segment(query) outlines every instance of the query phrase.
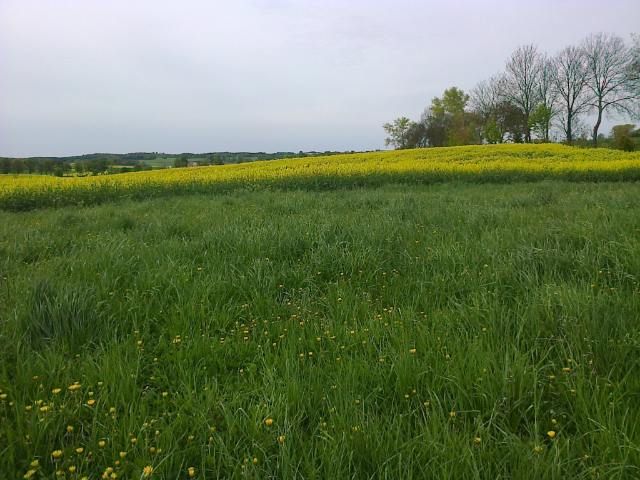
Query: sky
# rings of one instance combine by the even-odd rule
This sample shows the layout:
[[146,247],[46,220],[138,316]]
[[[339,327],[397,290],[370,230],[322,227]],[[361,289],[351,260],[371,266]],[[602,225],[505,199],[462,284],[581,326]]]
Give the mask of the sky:
[[432,98],[454,85],[466,90],[503,69],[505,60],[517,46],[532,43],[550,55],[594,32],[615,33],[628,40],[632,32],[640,32],[640,1],[636,0],[387,0],[206,0],[0,0],[0,156],[70,155],[97,152],[163,152],[365,150],[384,148],[383,123],[404,115],[416,120]]

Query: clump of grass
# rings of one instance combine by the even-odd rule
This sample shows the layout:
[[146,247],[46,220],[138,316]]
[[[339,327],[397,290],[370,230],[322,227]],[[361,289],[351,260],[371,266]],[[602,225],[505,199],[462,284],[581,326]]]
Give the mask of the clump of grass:
[[94,292],[91,288],[74,286],[66,284],[56,287],[53,281],[48,279],[36,281],[34,288],[28,298],[29,306],[28,313],[23,320],[25,331],[32,344],[39,346],[46,345],[64,345],[72,349],[92,344],[99,339],[104,327],[101,323],[101,315],[97,305]]

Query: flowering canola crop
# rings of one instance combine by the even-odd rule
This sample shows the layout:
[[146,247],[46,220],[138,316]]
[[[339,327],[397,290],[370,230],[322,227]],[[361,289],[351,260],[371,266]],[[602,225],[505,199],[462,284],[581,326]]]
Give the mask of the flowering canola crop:
[[377,185],[393,182],[404,183],[432,183],[448,181],[499,182],[533,181],[543,179],[560,179],[574,181],[640,181],[640,153],[630,153],[606,149],[581,149],[552,144],[539,145],[495,145],[375,152],[279,160],[219,166],[181,168],[88,177],[16,176],[8,175],[0,176],[0,209],[23,210],[47,206],[92,204],[120,198],[147,198],[176,193],[215,193],[241,188],[252,190],[262,188],[325,189],[354,186]]

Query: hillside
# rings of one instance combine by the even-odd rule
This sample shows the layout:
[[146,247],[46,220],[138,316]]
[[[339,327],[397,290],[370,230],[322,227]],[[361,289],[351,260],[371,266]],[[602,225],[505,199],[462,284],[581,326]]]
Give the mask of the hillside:
[[640,180],[640,152],[632,153],[606,149],[581,149],[552,144],[538,145],[492,145],[378,152],[277,160],[264,162],[235,165],[184,168],[158,171],[134,172],[121,175],[59,178],[46,176],[0,176],[0,209],[19,210],[58,205],[85,205],[123,198],[149,198],[173,194],[226,192],[237,189],[324,189],[393,183],[421,184],[448,181],[490,182],[535,181],[545,179],[561,179],[575,181],[599,181]]

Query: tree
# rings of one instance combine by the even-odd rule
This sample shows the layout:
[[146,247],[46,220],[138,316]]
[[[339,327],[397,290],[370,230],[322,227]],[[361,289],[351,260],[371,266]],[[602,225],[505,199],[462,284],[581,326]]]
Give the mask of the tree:
[[505,86],[505,96],[507,100],[520,109],[524,117],[525,123],[525,133],[524,138],[526,142],[531,142],[531,131],[529,125],[529,117],[539,103],[539,90],[538,85],[541,67],[541,58],[535,46],[530,45],[520,47],[514,51],[506,65]]
[[[631,58],[631,62],[628,69],[628,74],[627,74],[629,83],[632,89],[636,94],[636,95],[640,96],[640,35],[636,35],[638,34],[632,36]],[[638,115],[640,118],[640,113]]]
[[545,56],[540,58],[539,76],[537,86],[539,103],[532,113],[534,118],[529,120],[529,124],[538,137],[545,142],[549,142],[552,122],[557,113],[557,100],[558,94],[554,82],[554,78],[555,72],[553,62]]
[[503,100],[504,94],[504,76],[493,76],[489,80],[478,83],[471,92],[470,99],[470,103],[473,110],[487,120],[494,114],[497,107]]
[[629,151],[634,151],[635,145],[632,136],[635,126],[636,125],[630,124],[625,124],[621,125],[617,125],[612,128],[612,135],[613,143],[614,147],[622,150]]
[[629,76],[629,71],[633,58],[631,49],[625,45],[623,39],[617,36],[599,33],[588,36],[583,43],[583,48],[588,78],[586,86],[590,93],[590,107],[595,110],[597,117],[592,133],[594,146],[598,144],[598,133],[605,111],[610,110],[624,114],[632,114],[633,102],[638,99],[637,93],[633,91],[633,85]]
[[424,112],[421,119],[425,126],[425,133],[427,144],[432,147],[441,147],[446,145],[447,134],[447,130],[444,116],[440,114],[436,115],[432,110],[431,107],[427,107]]
[[429,107],[423,116],[429,146],[451,146],[478,143],[480,139],[477,130],[477,122],[476,115],[466,109],[470,96],[456,86],[444,90],[442,97],[434,97]]
[[428,142],[426,126],[424,122],[420,121],[421,122],[411,122],[411,123],[406,135],[406,142],[407,148],[418,148],[425,147],[429,146]]
[[551,123],[554,113],[553,107],[548,106],[541,102],[536,109],[532,113],[529,119],[529,125],[532,131],[541,139],[545,142],[549,142],[549,135]]
[[383,127],[388,136],[385,140],[385,145],[393,145],[395,149],[403,149],[408,148],[408,134],[412,123],[410,119],[406,117],[401,117],[396,119],[391,123],[385,123]]
[[561,118],[561,126],[565,133],[567,143],[571,145],[573,141],[574,126],[580,114],[584,113],[589,107],[590,99],[586,92],[587,74],[587,69],[583,50],[574,46],[569,46],[562,50],[553,60],[555,70],[554,81],[559,103],[559,114]]
[[182,154],[175,158],[174,163],[174,167],[187,167],[188,165],[188,155],[184,154]]
[[480,134],[483,140],[490,144],[508,141],[520,144],[524,139],[526,130],[524,116],[521,109],[511,102],[505,93],[507,80],[504,76],[496,76],[477,85],[472,92],[470,101],[480,123]]

